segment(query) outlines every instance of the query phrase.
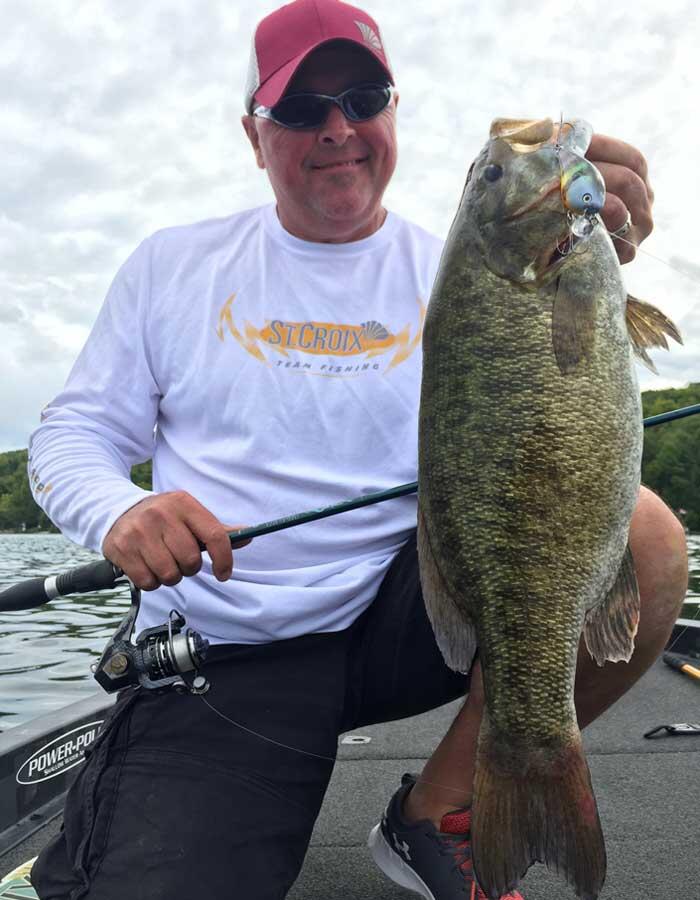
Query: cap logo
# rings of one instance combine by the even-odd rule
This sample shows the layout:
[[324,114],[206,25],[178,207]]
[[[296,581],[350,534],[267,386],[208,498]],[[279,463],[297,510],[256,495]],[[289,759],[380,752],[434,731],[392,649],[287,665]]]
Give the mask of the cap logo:
[[365,23],[355,20],[355,23],[360,31],[363,39],[366,44],[374,50],[381,52],[383,52],[382,44],[377,34],[370,26]]

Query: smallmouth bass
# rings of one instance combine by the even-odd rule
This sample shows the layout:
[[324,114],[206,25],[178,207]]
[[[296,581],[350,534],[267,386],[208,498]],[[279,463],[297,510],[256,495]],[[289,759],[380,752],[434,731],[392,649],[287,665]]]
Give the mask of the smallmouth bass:
[[681,336],[662,313],[625,292],[614,247],[603,225],[571,229],[567,211],[586,209],[591,225],[605,198],[602,177],[584,157],[593,129],[580,119],[556,129],[551,120],[500,120],[492,123],[490,139],[473,164],[442,257],[426,316],[419,426],[418,552],[425,606],[445,661],[455,670],[468,671],[478,650],[482,666],[486,703],[479,737],[473,798],[472,840],[475,876],[490,900],[512,891],[533,862],[540,861],[562,872],[582,899],[597,900],[605,878],[605,846],[573,702],[577,654],[582,635],[595,662],[630,660],[639,618],[639,595],[627,536],[639,489],[643,430],[640,394],[633,362],[635,354],[651,366],[646,350]]

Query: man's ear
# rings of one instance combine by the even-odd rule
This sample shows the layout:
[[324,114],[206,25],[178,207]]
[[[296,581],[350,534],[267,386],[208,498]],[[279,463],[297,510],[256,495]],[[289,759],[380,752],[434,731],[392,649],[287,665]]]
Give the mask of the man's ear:
[[255,117],[251,115],[244,115],[241,120],[243,127],[255,153],[256,162],[259,168],[265,169],[265,165],[260,145],[259,136],[257,130],[257,123]]

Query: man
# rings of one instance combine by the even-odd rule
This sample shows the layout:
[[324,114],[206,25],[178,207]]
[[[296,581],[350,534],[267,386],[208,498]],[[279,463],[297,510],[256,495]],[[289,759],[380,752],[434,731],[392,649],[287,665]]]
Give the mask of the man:
[[[226,897],[256,900],[283,898],[298,874],[333,765],[339,732],[415,714],[467,693],[467,701],[418,780],[406,778],[372,837],[373,856],[391,878],[435,900],[482,896],[472,879],[468,849],[473,762],[483,699],[478,664],[467,679],[447,669],[435,645],[420,596],[415,548],[415,499],[405,498],[260,538],[233,559],[224,521],[258,522],[415,479],[420,320],[437,267],[441,242],[384,209],[381,200],[396,163],[395,111],[398,98],[378,27],[365,12],[334,0],[297,0],[265,18],[256,29],[243,124],[258,163],[269,175],[277,205],[180,228],[165,229],[144,242],[121,269],[64,391],[45,411],[30,444],[30,469],[45,486],[41,504],[69,537],[102,552],[146,591],[136,630],[162,623],[174,607],[212,643],[204,669],[212,685],[207,697],[138,691],[124,694],[67,799],[63,831],[41,854],[31,876],[41,899]],[[575,698],[582,726],[619,698],[661,652],[685,591],[685,538],[674,517],[655,495],[642,491],[630,535],[642,594],[642,624],[631,664],[599,669],[582,653]],[[651,231],[651,195],[641,154],[619,141],[597,136],[588,152],[607,180],[606,225],[618,229],[631,211],[630,239],[637,243]],[[130,465],[153,455],[153,495],[129,482]]]

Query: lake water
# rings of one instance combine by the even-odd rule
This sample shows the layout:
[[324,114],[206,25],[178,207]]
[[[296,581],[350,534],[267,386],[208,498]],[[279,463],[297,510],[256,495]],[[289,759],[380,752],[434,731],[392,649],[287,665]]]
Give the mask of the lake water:
[[[0,613],[0,732],[84,698],[101,690],[92,677],[89,667],[97,659],[128,608],[130,601],[128,588],[57,599],[37,609]],[[100,558],[97,554],[79,547],[57,534],[0,534],[0,589],[23,579],[51,575]],[[700,535],[688,535],[691,577],[688,606],[682,611],[685,618],[700,614]]]

